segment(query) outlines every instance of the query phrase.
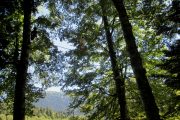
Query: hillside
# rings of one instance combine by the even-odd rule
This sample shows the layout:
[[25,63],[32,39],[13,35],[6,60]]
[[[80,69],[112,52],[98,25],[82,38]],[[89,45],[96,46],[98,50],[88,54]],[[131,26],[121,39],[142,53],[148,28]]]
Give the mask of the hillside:
[[52,111],[61,112],[66,112],[68,108],[68,106],[70,102],[70,98],[62,92],[48,91],[47,90],[45,98],[41,98],[37,103],[34,103],[36,107],[48,108],[54,110]]

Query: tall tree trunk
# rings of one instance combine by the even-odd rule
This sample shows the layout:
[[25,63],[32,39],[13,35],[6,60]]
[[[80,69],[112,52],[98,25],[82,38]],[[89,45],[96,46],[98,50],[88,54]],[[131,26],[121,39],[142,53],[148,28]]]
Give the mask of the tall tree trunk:
[[119,15],[120,21],[122,27],[123,33],[125,40],[127,48],[127,50],[129,54],[132,68],[135,75],[138,87],[140,91],[140,93],[144,106],[147,118],[147,119],[152,120],[159,120],[160,118],[159,114],[159,110],[155,102],[155,99],[152,93],[152,90],[148,82],[147,76],[146,75],[146,71],[143,67],[142,60],[138,51],[137,48],[135,41],[135,38],[132,31],[132,27],[129,21],[129,19],[124,5],[123,0],[112,0],[117,10]]
[[106,14],[106,7],[105,9],[104,4],[102,0],[100,0],[100,2],[102,10],[102,17],[104,24],[105,31],[106,35],[107,45],[108,43],[109,54],[111,62],[112,69],[113,73],[114,81],[115,79],[116,92],[118,99],[118,101],[120,109],[119,108],[120,115],[120,119],[123,120],[127,120],[129,119],[128,114],[127,106],[126,102],[125,93],[125,86],[124,79],[123,79],[121,74],[120,76],[119,70],[120,70],[117,63],[116,52],[114,50],[114,44],[112,38],[112,34],[110,32],[108,20]]
[[29,54],[30,37],[31,27],[31,22],[30,24],[31,18],[31,12],[32,0],[24,0],[24,14],[23,37],[23,41],[22,45],[21,54],[20,60],[17,66],[17,73],[16,77],[15,94],[14,101],[13,116],[13,120],[25,120],[25,92],[27,77],[28,62]]

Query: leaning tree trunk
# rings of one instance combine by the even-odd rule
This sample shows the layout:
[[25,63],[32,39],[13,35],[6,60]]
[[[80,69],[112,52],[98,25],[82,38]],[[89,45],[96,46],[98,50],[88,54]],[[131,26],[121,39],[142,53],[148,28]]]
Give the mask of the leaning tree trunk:
[[117,63],[116,52],[114,51],[114,47],[113,43],[114,45],[112,38],[112,34],[110,32],[108,20],[106,14],[106,10],[105,8],[102,0],[100,0],[100,2],[102,10],[102,19],[104,23],[104,26],[106,35],[107,45],[108,43],[109,54],[111,62],[111,63],[113,74],[114,79],[116,88],[116,92],[118,99],[119,106],[120,118],[122,120],[127,120],[129,119],[128,114],[127,106],[126,102],[125,93],[125,86],[124,79],[123,79],[121,74],[120,76],[119,70],[120,70]]
[[20,60],[17,66],[17,73],[16,77],[15,94],[14,101],[13,116],[13,120],[25,120],[25,90],[27,78],[28,61],[29,55],[29,48],[30,42],[31,22],[30,24],[31,18],[31,12],[32,0],[24,0],[24,14],[23,37],[23,41],[22,45],[21,54]]
[[143,102],[147,118],[147,119],[152,120],[159,120],[160,118],[159,114],[159,110],[155,102],[155,99],[152,93],[152,90],[148,82],[147,76],[146,75],[146,71],[144,67],[143,68],[142,60],[138,51],[137,48],[135,41],[135,38],[132,31],[132,27],[129,21],[129,19],[124,5],[123,0],[112,0],[118,12],[124,36],[127,48],[127,50],[129,54],[132,68],[135,75],[138,87],[139,91],[140,89],[140,94]]

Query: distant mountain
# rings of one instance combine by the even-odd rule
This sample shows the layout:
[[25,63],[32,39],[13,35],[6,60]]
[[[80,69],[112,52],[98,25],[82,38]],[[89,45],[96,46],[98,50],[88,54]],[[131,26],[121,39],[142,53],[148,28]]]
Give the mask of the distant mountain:
[[47,90],[45,98],[42,98],[36,103],[33,104],[37,107],[48,108],[54,110],[52,111],[61,112],[67,112],[68,106],[70,102],[70,98],[62,92],[48,91]]

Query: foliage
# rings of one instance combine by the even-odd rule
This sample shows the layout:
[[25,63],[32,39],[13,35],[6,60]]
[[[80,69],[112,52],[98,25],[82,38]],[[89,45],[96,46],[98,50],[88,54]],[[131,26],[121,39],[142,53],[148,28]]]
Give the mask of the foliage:
[[[44,21],[39,21],[40,15],[37,19],[35,15],[32,21],[34,27],[39,26],[37,30],[38,32],[37,38],[31,41],[31,47],[29,65],[28,78],[28,83],[26,87],[26,109],[27,115],[31,115],[33,106],[32,103],[38,100],[38,98],[43,97],[43,90],[52,85],[55,84],[55,79],[60,75],[56,73],[62,68],[56,67],[52,68],[61,61],[60,56],[58,59],[58,52],[57,47],[53,45],[52,37],[50,36],[49,29],[53,30],[56,27],[61,23],[57,20],[52,21],[52,17],[51,20],[47,17],[43,17],[45,21],[50,21],[50,23],[50,25],[42,26],[45,24]],[[0,17],[2,18],[0,21],[1,24],[0,27],[4,29],[0,29],[0,87],[0,91],[1,99],[0,99],[2,103],[7,105],[7,111],[11,112],[7,114],[11,114],[12,110],[14,95],[15,78],[17,70],[17,64],[19,63],[19,59],[21,55],[22,39],[23,12],[22,8],[22,1],[16,1],[16,0],[6,6],[0,7]],[[38,5],[42,5],[44,1],[40,1],[33,7],[38,7]],[[35,86],[34,83],[41,85],[40,87]],[[51,80],[51,82],[47,83],[47,79]],[[34,15],[36,14],[37,11],[34,11]],[[51,74],[47,74],[47,73],[51,71]],[[52,28],[52,23],[54,24]]]
[[167,71],[166,75],[161,75],[164,76],[165,80],[165,83],[166,85],[175,89],[180,89],[180,69],[179,71],[180,65],[180,61],[179,63],[180,59],[179,55],[180,51],[179,49],[180,47],[180,40],[176,40],[178,41],[175,41],[168,51],[165,51],[165,58],[164,56],[163,61],[160,66],[161,68]]
[[[107,52],[107,46],[104,37],[103,28],[100,17],[101,15],[98,3],[97,1],[91,1],[87,2],[83,1],[71,1],[70,3],[66,2],[65,5],[65,9],[68,5],[73,6],[67,8],[66,14],[67,18],[63,26],[69,25],[65,29],[61,28],[60,32],[62,39],[66,40],[70,43],[75,46],[75,48],[66,53],[67,61],[69,63],[66,67],[67,69],[64,88],[64,90],[74,98],[74,101],[71,105],[72,108],[80,107],[81,110],[91,119],[100,119],[107,115],[108,119],[114,119],[119,116],[117,116],[117,100],[114,94],[115,94],[114,83],[110,82],[112,78],[112,73]],[[164,38],[166,36],[157,36],[157,26],[151,23],[152,20],[157,20],[153,23],[155,23],[160,19],[153,19],[153,15],[161,14],[161,10],[169,6],[163,4],[159,6],[159,2],[152,2],[152,6],[153,10],[148,6],[144,6],[144,3],[140,1],[125,1],[128,12],[131,22],[133,26],[133,30],[134,34],[138,41],[136,41],[143,59],[144,66],[147,68],[147,75],[157,101],[161,114],[165,114],[168,108],[168,103],[171,101],[173,104],[173,99],[174,93],[172,89],[166,87],[163,82],[163,79],[153,77],[154,74],[158,72],[161,73],[165,73],[161,70],[155,65],[160,63],[159,59],[161,59],[164,50],[167,49]],[[137,88],[132,70],[130,66],[129,59],[125,50],[125,45],[122,41],[122,31],[118,28],[119,26],[117,19],[117,14],[111,6],[111,2],[109,5],[108,19],[112,20],[110,28],[113,32],[113,36],[116,47],[115,48],[117,53],[119,66],[124,70],[123,75],[125,76],[126,88],[126,93],[128,105],[129,113],[132,118],[143,119],[144,117],[143,107],[141,103],[141,99]],[[79,8],[83,5],[83,9]],[[97,9],[92,9],[95,7]],[[81,42],[82,39],[83,45]]]
[[[44,93],[43,91],[49,87],[63,85],[63,90],[73,98],[70,108],[80,108],[81,112],[85,113],[88,119],[106,119],[113,120],[119,118],[117,97],[110,60],[108,53],[108,47],[105,38],[105,34],[104,27],[102,23],[102,11],[98,0],[67,0],[63,1],[51,0],[38,0],[35,7],[43,7],[48,11],[44,13],[39,13],[36,9],[32,15],[32,29],[37,26],[37,38],[31,41],[28,76],[28,83],[26,87],[26,109],[29,120],[71,119],[69,120],[79,119],[84,120],[79,116],[69,116],[62,114],[57,114],[47,109],[34,109],[35,116],[32,116],[32,102],[37,101],[39,97],[43,97]],[[133,33],[136,39],[136,43],[139,49],[138,50],[141,54],[143,65],[146,69],[148,78],[154,95],[162,117],[168,120],[179,119],[179,67],[179,39],[179,13],[179,0],[123,0],[133,29]],[[12,107],[13,103],[16,69],[21,54],[22,40],[22,31],[23,19],[22,0],[15,0],[5,5],[2,0],[0,3],[0,88],[0,97],[1,119],[5,120],[6,114],[11,120]],[[113,37],[114,47],[116,53],[118,66],[120,67],[119,73],[125,82],[126,94],[126,99],[128,107],[129,115],[132,119],[145,119],[144,107],[141,103],[140,95],[135,81],[135,77],[130,66],[130,62],[126,48],[120,24],[118,21],[118,14],[113,5],[111,0],[106,0],[105,4],[107,12],[106,15],[110,24],[109,28]],[[67,42],[71,47],[66,52],[62,52],[55,44],[57,40]]]
[[[55,112],[47,108],[34,108],[33,111],[33,115],[31,116],[26,116],[26,119],[29,120],[86,120],[84,116],[74,116],[68,115],[64,113],[58,112],[60,113],[56,112]],[[7,114],[7,117],[5,113],[1,113],[0,116],[0,120],[12,120],[12,116],[11,114]]]

